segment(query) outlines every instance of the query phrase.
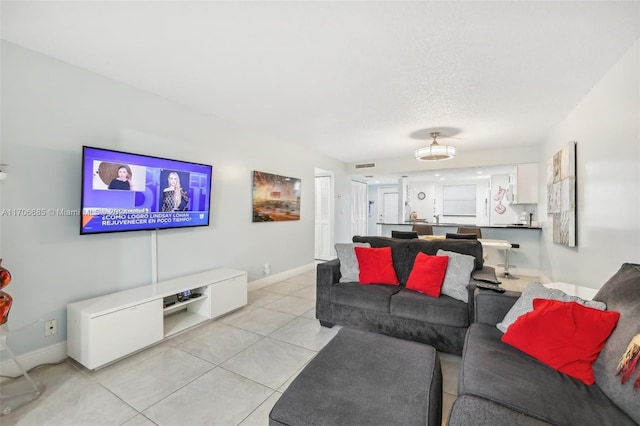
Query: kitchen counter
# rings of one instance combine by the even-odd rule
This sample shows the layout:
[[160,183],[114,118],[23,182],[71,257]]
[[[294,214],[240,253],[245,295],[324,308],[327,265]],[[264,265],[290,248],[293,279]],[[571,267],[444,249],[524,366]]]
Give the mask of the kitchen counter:
[[[430,225],[434,227],[468,227],[491,228],[504,228],[525,229],[540,230],[542,227],[532,227],[521,225],[512,224],[504,225],[481,225],[469,224],[447,223],[441,223],[439,224],[427,222],[414,222],[418,224]],[[406,221],[408,222],[396,223],[390,223],[378,222],[377,225],[390,226],[412,226],[414,223]]]
[[[444,236],[448,233],[456,233],[458,226],[478,226],[482,231],[483,239],[504,240],[520,245],[520,248],[512,249],[510,255],[510,272],[516,276],[520,275],[535,276],[539,275],[540,261],[540,242],[542,234],[542,228],[516,225],[477,225],[450,223],[442,223],[438,224],[425,222],[416,222],[416,224],[432,225],[434,236]],[[390,236],[392,230],[411,231],[413,223],[408,221],[400,223],[377,223],[377,235],[384,236]],[[504,262],[504,249],[488,248],[484,251],[487,256],[486,264],[495,266]],[[502,273],[502,268],[498,267],[498,272]]]

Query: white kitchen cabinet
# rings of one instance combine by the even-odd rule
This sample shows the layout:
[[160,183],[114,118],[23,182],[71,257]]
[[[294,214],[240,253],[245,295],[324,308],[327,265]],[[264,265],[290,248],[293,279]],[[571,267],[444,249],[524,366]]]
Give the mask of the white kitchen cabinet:
[[[223,268],[203,272],[73,303],[67,305],[67,341],[68,355],[90,369],[98,368],[211,319],[226,314],[247,304],[247,272]],[[165,307],[163,299],[186,291],[200,295]]]
[[538,164],[534,163],[516,164],[516,173],[510,177],[510,200],[512,204],[537,204],[538,202],[539,185],[538,178]]

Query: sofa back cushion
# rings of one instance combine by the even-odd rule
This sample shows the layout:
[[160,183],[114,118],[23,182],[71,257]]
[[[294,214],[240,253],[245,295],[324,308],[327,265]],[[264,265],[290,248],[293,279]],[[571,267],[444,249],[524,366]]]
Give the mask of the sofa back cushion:
[[426,240],[414,239],[406,240],[377,236],[353,236],[351,240],[355,243],[368,243],[374,248],[391,247],[393,263],[400,284],[404,287],[411,271],[417,254],[421,252],[434,257],[440,249],[444,250],[473,256],[475,259],[475,270],[481,270],[483,267],[483,251],[481,243],[476,240]]
[[473,256],[475,259],[475,265],[474,270],[479,270],[483,268],[483,251],[481,243],[476,240],[408,240],[408,256],[412,261],[418,253],[422,252],[429,255],[437,255],[438,250],[442,250],[452,252]]
[[607,281],[593,299],[606,303],[608,310],[620,312],[620,318],[617,325],[593,366],[597,384],[604,393],[623,411],[636,422],[640,424],[640,410],[639,395],[633,391],[633,379],[629,379],[623,386],[620,381],[620,376],[616,376],[617,367],[620,360],[631,340],[640,330],[640,264],[624,263],[617,273]]

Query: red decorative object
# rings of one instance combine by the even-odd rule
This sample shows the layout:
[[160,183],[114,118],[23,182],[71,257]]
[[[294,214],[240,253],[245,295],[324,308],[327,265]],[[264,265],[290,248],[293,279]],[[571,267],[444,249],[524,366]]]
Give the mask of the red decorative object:
[[[12,297],[7,293],[0,291],[0,325],[6,323],[8,319],[9,312],[12,304]],[[2,266],[2,259],[0,259],[0,289],[6,287],[11,281],[11,275],[9,271]]]
[[377,284],[400,285],[393,265],[391,247],[374,248],[356,247],[354,249],[358,262],[360,271],[359,278],[360,284]]
[[637,392],[640,387],[640,368],[638,368],[640,359],[640,332],[632,338],[632,339],[621,359],[619,363],[616,375],[622,374],[621,383],[623,384],[632,377],[636,369],[639,370],[633,386],[634,392]]

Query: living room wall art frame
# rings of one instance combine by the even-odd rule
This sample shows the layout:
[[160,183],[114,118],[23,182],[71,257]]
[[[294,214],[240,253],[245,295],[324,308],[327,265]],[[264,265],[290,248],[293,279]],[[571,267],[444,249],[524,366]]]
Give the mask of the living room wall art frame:
[[555,154],[547,163],[547,197],[548,215],[552,216],[553,236],[553,242],[571,247],[577,247],[577,224],[576,191],[577,184],[576,167],[576,142],[572,141]]
[[273,174],[259,171],[253,171],[253,189],[252,193],[253,207],[253,222],[291,221],[300,220],[300,211],[301,179]]

